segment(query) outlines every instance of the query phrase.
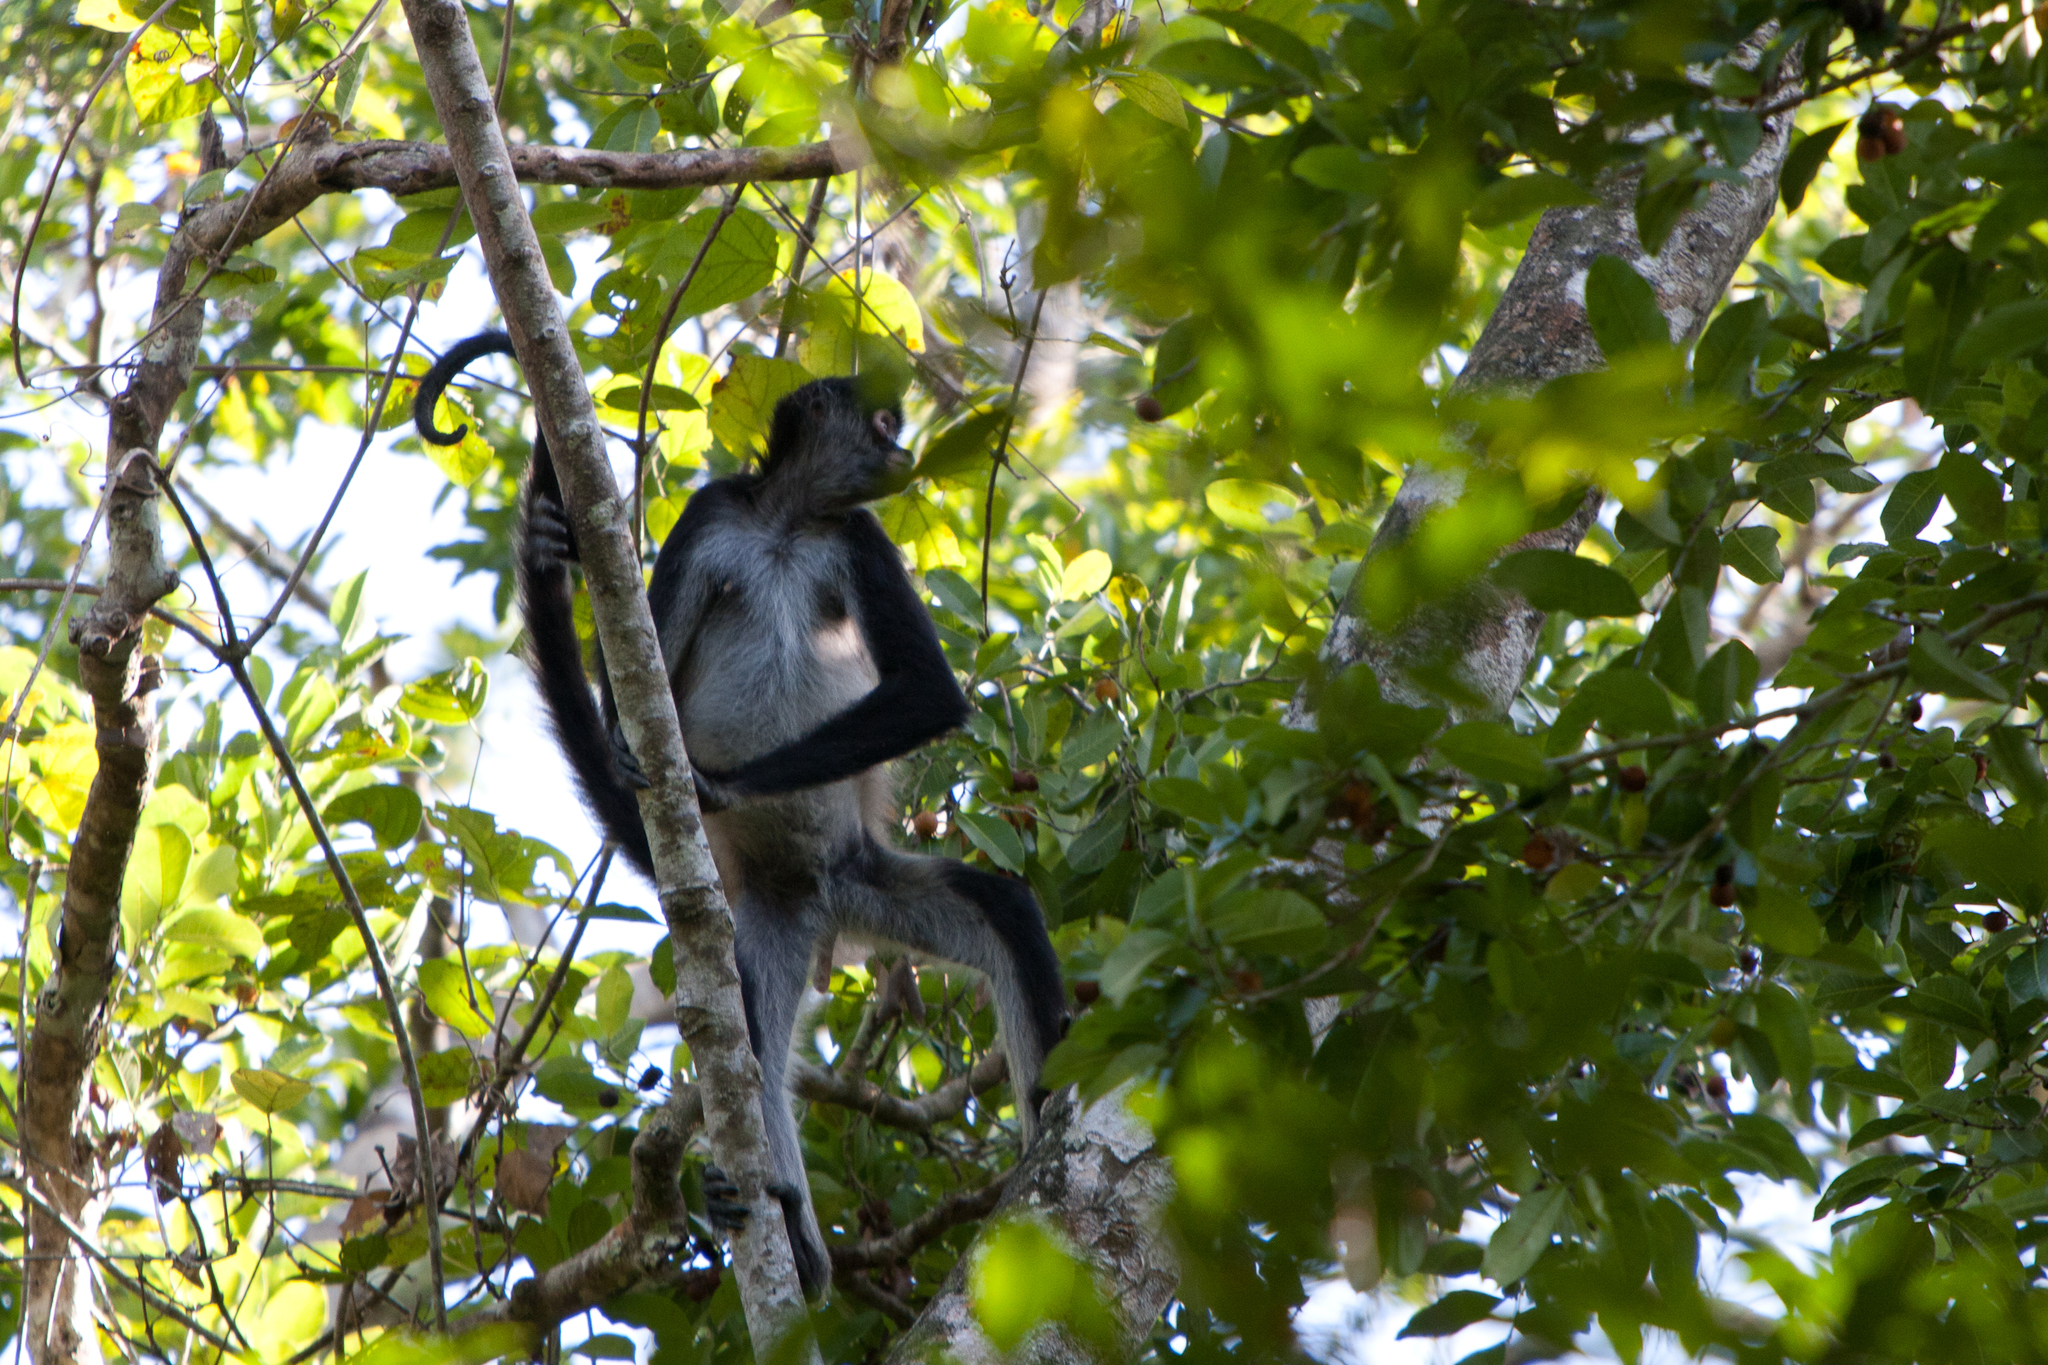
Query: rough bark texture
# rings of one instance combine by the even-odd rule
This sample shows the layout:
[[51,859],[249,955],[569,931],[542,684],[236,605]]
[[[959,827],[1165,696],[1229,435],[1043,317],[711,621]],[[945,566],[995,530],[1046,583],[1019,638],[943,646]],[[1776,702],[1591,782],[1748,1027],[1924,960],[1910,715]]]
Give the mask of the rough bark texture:
[[[1618,173],[1604,179],[1598,205],[1550,210],[1541,217],[1518,269],[1458,378],[1456,388],[1528,392],[1559,376],[1602,368],[1606,363],[1585,318],[1584,286],[1589,266],[1599,255],[1619,256],[1652,284],[1677,344],[1695,340],[1773,212],[1795,112],[1789,109],[1765,119],[1763,137],[1738,183],[1716,182],[1701,207],[1682,216],[1659,254],[1649,255],[1637,236],[1634,209],[1639,173]],[[1333,670],[1361,661],[1371,664],[1388,698],[1416,705],[1441,701],[1412,678],[1418,666],[1451,662],[1453,674],[1481,700],[1480,712],[1504,713],[1519,689],[1545,618],[1517,596],[1481,585],[1458,597],[1423,608],[1390,635],[1366,626],[1353,602],[1339,613],[1325,642],[1324,659]],[[1404,541],[1428,513],[1456,501],[1464,482],[1456,470],[1413,468],[1375,534],[1374,551]],[[1509,549],[1574,549],[1599,513],[1603,496],[1596,488],[1563,524],[1524,536]],[[1767,104],[1797,84],[1798,63],[1790,58],[1758,103]],[[1762,33],[1744,49],[1754,54],[1771,35]]]
[[[74,844],[65,883],[54,966],[39,995],[24,1061],[21,1136],[26,1177],[62,1220],[40,1207],[29,1208],[25,1336],[38,1365],[100,1360],[101,1355],[93,1321],[90,1271],[63,1222],[91,1233],[99,1223],[99,1169],[86,1127],[86,1083],[102,1042],[119,938],[120,893],[140,813],[150,791],[156,739],[155,715],[146,697],[161,684],[160,669],[134,651],[150,607],[178,582],[164,564],[157,512],[156,468],[146,449],[136,448],[118,461],[106,496],[110,569],[100,594],[69,634],[80,649],[80,676],[93,702],[97,766]],[[116,428],[139,405],[130,401],[116,404]]]
[[[778,1203],[764,1190],[768,1180],[759,1068],[749,1044],[733,953],[731,917],[703,836],[684,748],[643,585],[628,509],[612,479],[598,422],[499,128],[490,85],[474,47],[466,13],[457,0],[405,0],[405,12],[509,334],[528,380],[575,528],[597,629],[626,736],[653,781],[640,800],[657,874],[659,900],[675,946],[677,1022],[693,1053],[711,1148],[752,1212],[734,1245],[734,1265],[756,1355],[763,1360],[806,1312]],[[655,1221],[682,1208],[672,1195],[636,1189],[635,1206]],[[514,1307],[541,1297],[538,1287],[515,1295]],[[581,1299],[559,1281],[557,1304]],[[673,1167],[650,1161],[638,1171],[643,1177]],[[635,1229],[643,1244],[655,1232],[643,1225]]]
[[[1122,1330],[1117,1359],[1131,1359],[1141,1348],[1179,1285],[1179,1260],[1157,1221],[1174,1190],[1170,1162],[1156,1147],[1150,1128],[1123,1107],[1123,1088],[1081,1108],[1064,1095],[1047,1105],[1043,1131],[1032,1151],[1009,1178],[994,1219],[1028,1217],[1041,1219],[1096,1276],[1096,1287]],[[1100,1358],[1061,1325],[1042,1326],[1005,1356],[982,1333],[969,1301],[968,1277],[975,1258],[972,1250],[960,1260],[915,1324],[892,1344],[885,1359],[892,1365],[944,1360],[973,1365],[1013,1362],[1037,1365],[1082,1365]]]

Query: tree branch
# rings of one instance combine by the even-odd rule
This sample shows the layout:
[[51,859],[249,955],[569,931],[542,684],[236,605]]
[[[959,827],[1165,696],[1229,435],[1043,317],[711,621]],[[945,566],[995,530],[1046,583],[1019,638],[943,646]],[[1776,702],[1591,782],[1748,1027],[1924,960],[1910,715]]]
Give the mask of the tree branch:
[[[636,543],[605,457],[600,426],[517,184],[519,156],[505,144],[465,10],[457,0],[404,0],[404,8],[462,193],[553,458],[581,555],[599,640],[628,741],[652,780],[640,800],[676,961],[677,1023],[692,1051],[711,1149],[752,1213],[734,1240],[734,1264],[756,1356],[764,1360],[808,1321],[778,1201],[769,1196],[760,1073],[746,1031],[733,950],[731,920],[703,834],[685,752],[644,589]],[[599,1299],[617,1291],[611,1276],[645,1272],[649,1257],[684,1244],[683,1206],[673,1183],[682,1137],[646,1130],[639,1141],[653,1144],[644,1163],[635,1150],[634,1213],[619,1246],[607,1239],[577,1261],[584,1279],[574,1282],[555,1273],[514,1286],[513,1316],[531,1321],[597,1291]],[[755,159],[738,178],[813,179],[838,163],[829,146],[808,161],[798,152],[749,149]]]

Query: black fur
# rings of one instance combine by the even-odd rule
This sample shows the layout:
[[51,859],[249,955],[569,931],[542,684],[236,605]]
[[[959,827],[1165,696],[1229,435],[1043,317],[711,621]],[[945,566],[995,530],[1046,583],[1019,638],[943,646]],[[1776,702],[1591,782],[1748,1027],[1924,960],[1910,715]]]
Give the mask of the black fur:
[[[1060,968],[1037,906],[1024,882],[894,850],[875,838],[896,816],[880,767],[963,723],[971,712],[894,546],[864,503],[889,491],[908,458],[894,443],[901,416],[864,394],[857,380],[810,382],[776,404],[767,454],[757,471],[717,480],[694,495],[658,555],[648,592],[715,856],[735,915],[735,947],[750,1037],[772,1095],[783,1087],[799,1003],[818,942],[843,932],[969,965],[991,976],[1027,1140],[1036,1130],[1039,1067],[1065,1025]],[[651,880],[651,858],[634,788],[643,781],[619,738],[608,684],[593,699],[574,626],[569,570],[576,546],[544,441],[536,440],[518,535],[518,581],[532,664],[558,740],[599,826]],[[786,1223],[807,1293],[818,1294],[829,1277],[829,1258],[810,1209],[794,1114],[781,1102],[765,1113]],[[511,353],[503,333],[484,333],[453,348],[422,380],[415,415],[424,439],[457,440],[431,427],[432,405],[462,368],[484,354]]]

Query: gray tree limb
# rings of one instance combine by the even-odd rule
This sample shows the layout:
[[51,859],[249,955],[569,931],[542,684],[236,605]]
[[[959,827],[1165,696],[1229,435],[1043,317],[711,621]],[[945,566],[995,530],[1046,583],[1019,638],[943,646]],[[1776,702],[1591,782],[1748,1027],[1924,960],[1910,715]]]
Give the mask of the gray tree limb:
[[[1696,340],[1749,250],[1771,218],[1795,110],[1787,108],[1764,119],[1763,139],[1736,182],[1715,182],[1701,207],[1682,215],[1660,253],[1650,255],[1638,239],[1634,211],[1640,171],[1619,172],[1602,179],[1599,204],[1549,210],[1542,215],[1515,275],[1456,381],[1456,389],[1531,392],[1549,380],[1606,366],[1586,319],[1583,290],[1589,266],[1602,254],[1625,260],[1652,285],[1678,345]],[[1416,705],[1440,701],[1414,679],[1419,667],[1449,663],[1453,677],[1483,700],[1485,710],[1503,714],[1519,689],[1545,618],[1518,596],[1482,583],[1447,601],[1429,604],[1388,634],[1375,631],[1361,618],[1355,598],[1339,612],[1324,643],[1324,662],[1335,672],[1362,660],[1372,667],[1388,699]],[[1372,554],[1405,541],[1429,514],[1456,501],[1464,485],[1458,470],[1411,466],[1375,536]],[[1518,540],[1509,551],[1537,548],[1573,550],[1599,514],[1604,495],[1595,488],[1566,521]],[[1798,61],[1789,56],[1757,103],[1764,107],[1799,84]],[[1734,59],[1754,61],[1775,28],[1754,37]]]
[[[1095,1276],[1096,1289],[1115,1322],[1117,1359],[1137,1356],[1179,1285],[1179,1260],[1158,1221],[1173,1192],[1172,1167],[1147,1126],[1124,1107],[1122,1088],[1082,1107],[1064,1093],[1046,1105],[1043,1129],[1033,1149],[1007,1178],[991,1227],[1011,1218],[1039,1219]],[[970,1303],[969,1278],[975,1257],[971,1251],[959,1261],[916,1322],[887,1348],[888,1365],[945,1360],[968,1365],[1094,1365],[1101,1357],[1061,1323],[1038,1328],[1007,1355],[1000,1354],[981,1330]]]
[[[702,831],[691,774],[644,589],[628,506],[613,483],[593,405],[516,179],[515,161],[500,131],[490,83],[474,46],[466,11],[457,0],[405,0],[404,7],[429,90],[510,336],[528,381],[575,529],[599,639],[627,738],[653,781],[639,796],[676,961],[677,1022],[692,1051],[710,1146],[752,1212],[734,1242],[733,1264],[757,1358],[770,1359],[780,1341],[807,1320],[779,1203],[769,1195],[760,1071],[748,1040],[733,950],[731,917]],[[634,1237],[624,1268],[657,1265],[671,1254],[682,1202],[669,1191],[635,1188]],[[566,1283],[556,1283],[560,1296],[543,1300],[539,1287],[513,1296],[514,1315],[538,1324],[560,1303],[581,1301]],[[671,1179],[668,1162],[635,1162],[642,1179]]]

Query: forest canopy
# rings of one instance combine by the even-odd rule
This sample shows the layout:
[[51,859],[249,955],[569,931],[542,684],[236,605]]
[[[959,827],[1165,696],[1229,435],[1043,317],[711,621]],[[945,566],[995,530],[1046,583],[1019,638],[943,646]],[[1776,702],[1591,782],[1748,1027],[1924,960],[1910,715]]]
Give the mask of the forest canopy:
[[[2048,778],[2043,768],[2048,368],[2048,23],[2015,0],[1120,4],[1117,0],[800,2],[26,0],[1,12],[0,257],[10,355],[0,370],[0,905],[18,931],[0,967],[0,1335],[38,1361],[562,1359],[1340,1359],[1363,1348],[1319,1307],[1355,1292],[1386,1331],[1479,1365],[1565,1356],[1959,1362],[2047,1359]],[[576,506],[625,529],[577,610],[636,727],[631,585],[700,488],[759,459],[779,397],[847,372],[900,396],[915,481],[877,506],[973,708],[965,726],[896,765],[900,844],[1027,882],[1059,950],[1072,1022],[1048,1065],[1047,1136],[1023,1157],[989,990],[974,974],[848,940],[818,962],[793,1085],[833,1289],[804,1310],[773,1228],[726,1238],[705,1199],[707,1163],[760,1185],[728,922],[679,772],[653,774],[658,898],[598,849],[546,746],[522,690],[512,552],[531,441],[547,429],[574,504],[609,458],[618,494]],[[417,379],[454,339],[505,324],[523,363],[479,367],[440,409],[459,444],[423,444],[410,424]],[[384,520],[368,573],[340,571],[330,526]],[[370,605],[403,583],[405,630]]]

